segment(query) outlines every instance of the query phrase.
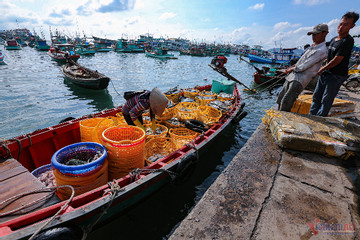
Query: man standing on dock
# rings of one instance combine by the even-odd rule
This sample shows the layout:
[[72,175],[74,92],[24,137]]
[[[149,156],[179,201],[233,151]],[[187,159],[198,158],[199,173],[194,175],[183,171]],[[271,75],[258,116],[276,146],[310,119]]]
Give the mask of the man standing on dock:
[[354,44],[354,39],[349,34],[350,29],[352,29],[359,17],[359,14],[352,12],[348,12],[344,15],[343,15],[337,28],[338,35],[331,40],[328,48],[327,63],[319,69],[318,74],[320,76],[313,95],[313,102],[310,109],[310,115],[327,116],[335,98],[342,84],[347,79],[349,61]]
[[314,27],[312,31],[308,32],[307,35],[312,35],[313,44],[309,47],[307,49],[300,58],[295,65],[285,70],[285,73],[290,73],[287,77],[282,89],[278,97],[277,102],[280,111],[285,111],[290,112],[293,105],[297,98],[300,94],[306,87],[316,75],[322,63],[326,57],[327,49],[325,43],[325,39],[328,32],[328,25],[324,24],[319,24]]

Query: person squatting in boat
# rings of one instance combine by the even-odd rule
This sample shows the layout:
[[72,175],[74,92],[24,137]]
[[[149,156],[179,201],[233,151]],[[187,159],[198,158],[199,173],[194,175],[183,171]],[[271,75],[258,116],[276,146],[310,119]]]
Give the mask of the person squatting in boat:
[[318,70],[320,69],[321,65],[326,57],[327,51],[325,40],[326,36],[328,33],[328,24],[319,24],[314,27],[312,31],[308,32],[307,35],[312,35],[313,44],[307,49],[295,65],[285,70],[285,73],[290,73],[286,78],[286,80],[279,94],[277,99],[278,109],[281,111],[285,111],[290,112],[293,105],[297,98],[300,94],[317,74]]
[[122,111],[124,117],[128,125],[137,126],[145,130],[143,123],[142,113],[149,108],[150,112],[150,116],[152,124],[150,128],[154,131],[156,130],[155,115],[161,116],[165,109],[168,103],[167,97],[163,94],[159,88],[155,87],[151,92],[146,90],[141,92],[133,92],[133,94],[130,93],[129,96],[124,95],[126,102],[123,106]]

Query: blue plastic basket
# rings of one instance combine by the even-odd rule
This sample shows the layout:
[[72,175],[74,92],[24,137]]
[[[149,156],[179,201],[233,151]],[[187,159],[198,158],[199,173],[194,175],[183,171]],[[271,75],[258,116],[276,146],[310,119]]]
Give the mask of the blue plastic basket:
[[[63,174],[80,175],[87,173],[97,168],[103,163],[107,156],[107,152],[106,148],[102,145],[94,142],[82,142],[67,146],[57,151],[52,157],[51,162],[52,166]],[[64,164],[71,159],[82,159],[84,160],[90,158],[88,157],[93,157],[98,154],[101,156],[99,158],[91,162],[86,164],[73,166]]]
[[40,177],[41,174],[53,169],[52,165],[51,164],[47,164],[47,165],[42,166],[32,171],[31,174],[37,178]]

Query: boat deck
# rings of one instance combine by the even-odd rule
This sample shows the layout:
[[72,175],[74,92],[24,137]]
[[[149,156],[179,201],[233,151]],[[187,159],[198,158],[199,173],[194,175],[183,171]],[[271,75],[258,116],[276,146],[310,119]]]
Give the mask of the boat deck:
[[[35,202],[41,202],[39,200],[50,193],[39,193],[27,195],[15,201],[7,206],[6,207],[4,201],[17,195],[32,191],[39,188],[44,187],[44,185],[23,166],[14,158],[10,158],[0,162],[0,215],[13,210],[21,207],[28,203]],[[17,215],[11,215],[7,216],[0,217],[0,224],[7,221],[17,217]],[[55,194],[48,202],[41,207],[45,207],[56,202],[60,201]]]

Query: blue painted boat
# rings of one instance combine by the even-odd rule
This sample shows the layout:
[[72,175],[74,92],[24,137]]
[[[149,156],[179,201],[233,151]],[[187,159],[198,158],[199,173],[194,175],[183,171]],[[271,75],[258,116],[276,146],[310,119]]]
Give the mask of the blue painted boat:
[[296,55],[293,50],[297,49],[295,48],[284,48],[283,50],[282,48],[279,52],[275,52],[271,53],[270,57],[266,56],[260,56],[252,54],[248,54],[248,59],[249,57],[250,62],[264,63],[271,64],[278,64],[289,65],[291,60],[299,58],[300,57]]
[[137,44],[132,40],[128,41],[125,39],[121,39],[116,43],[115,47],[115,51],[117,52],[130,53],[142,53],[145,51],[144,48],[145,47],[142,47]]
[[96,50],[92,45],[86,44],[77,44],[76,47],[76,53],[82,55],[92,56],[95,55],[96,51]]
[[50,47],[46,42],[46,40],[41,39],[37,39],[39,40],[36,40],[35,47],[37,50],[42,51],[47,51],[51,48]]

